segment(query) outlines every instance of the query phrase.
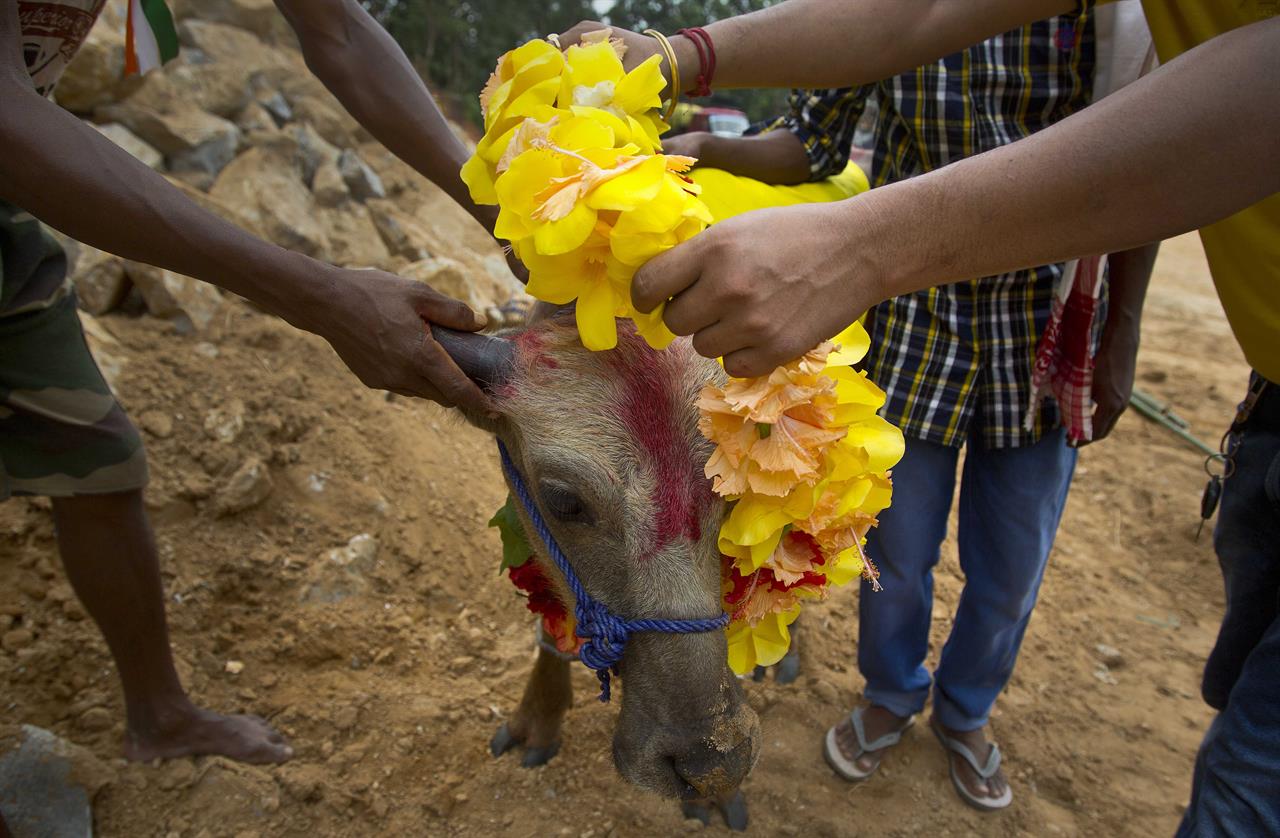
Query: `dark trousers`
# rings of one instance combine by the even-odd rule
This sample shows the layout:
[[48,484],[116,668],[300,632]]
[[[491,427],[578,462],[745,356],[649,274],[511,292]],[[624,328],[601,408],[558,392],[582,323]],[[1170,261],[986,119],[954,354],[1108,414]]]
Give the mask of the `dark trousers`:
[[1214,543],[1225,581],[1226,611],[1220,632],[1205,669],[1202,692],[1207,703],[1221,711],[1206,734],[1196,760],[1191,801],[1177,833],[1178,838],[1280,836],[1280,386],[1266,381],[1262,394],[1245,422],[1234,431],[1235,467],[1225,482]]

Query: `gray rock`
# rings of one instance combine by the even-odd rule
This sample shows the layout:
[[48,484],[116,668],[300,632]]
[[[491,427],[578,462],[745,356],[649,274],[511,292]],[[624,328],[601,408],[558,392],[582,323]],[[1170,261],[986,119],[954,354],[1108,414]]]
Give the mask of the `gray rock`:
[[321,208],[317,216],[323,224],[330,244],[329,257],[334,264],[350,267],[390,267],[391,256],[379,235],[364,205],[348,202],[346,206],[335,208]]
[[118,306],[129,290],[130,282],[125,273],[123,260],[118,257],[81,243],[72,277],[81,309],[95,315],[105,314]]
[[98,367],[104,378],[118,398],[124,391],[122,379],[122,373],[128,361],[119,342],[111,332],[91,314],[85,311],[80,311],[80,319],[87,343]]
[[379,545],[375,537],[367,533],[361,533],[351,538],[346,546],[330,550],[327,556],[328,560],[340,566],[347,567],[363,572],[367,572],[373,568],[379,549]]
[[271,493],[273,485],[267,465],[255,457],[250,457],[226,482],[218,491],[214,499],[214,511],[220,516],[235,514],[252,508],[262,503]]
[[255,140],[262,136],[269,136],[275,134],[279,129],[275,119],[261,103],[251,101],[236,117],[235,122],[245,136],[250,145],[256,144]]
[[293,95],[286,89],[285,94],[288,98],[295,120],[308,122],[329,142],[340,148],[346,148],[356,143],[360,127],[325,90],[325,95],[314,95],[310,92],[299,95]]
[[211,197],[227,207],[232,207],[243,225],[259,230],[266,238],[283,247],[322,259],[327,258],[329,243],[323,227],[316,218],[315,201],[296,168],[293,156],[273,147],[260,146],[246,150],[221,172],[210,192]]
[[1101,682],[1108,685],[1114,686],[1118,685],[1118,682],[1107,665],[1103,663],[1098,663],[1093,673],[1094,677]]
[[124,265],[125,273],[142,295],[148,310],[153,316],[178,321],[187,321],[183,324],[200,331],[207,329],[217,315],[222,311],[225,301],[218,289],[210,284],[170,271],[142,263],[127,261]]
[[148,108],[126,106],[104,109],[103,114],[115,118],[143,140],[170,158],[191,153],[206,145],[225,146],[233,140],[238,143],[239,130],[234,123],[201,110],[193,105],[186,105],[169,112],[160,112]]
[[115,144],[152,169],[160,169],[163,163],[163,155],[153,147],[144,141],[123,125],[116,123],[101,125],[90,123],[96,129]]
[[0,808],[10,831],[20,838],[91,838],[93,833],[91,803],[93,797],[108,780],[108,771],[89,753],[40,728],[24,724],[21,729],[21,740],[17,747],[0,756]]
[[356,200],[363,201],[373,198],[378,199],[386,197],[386,191],[380,178],[360,157],[353,149],[346,149],[341,154],[338,160],[339,171],[351,194]]
[[297,44],[291,28],[275,6],[273,0],[219,0],[215,2],[208,0],[173,0],[170,4],[175,18],[182,20],[194,18],[223,24],[250,32],[269,42],[287,44]]
[[277,90],[270,94],[259,99],[258,103],[269,113],[279,127],[293,119],[293,111],[283,94]]
[[391,201],[374,199],[367,203],[374,225],[390,252],[416,263],[430,258],[431,254],[428,244],[430,235],[421,224]]
[[[99,116],[122,124],[138,137],[166,156],[169,167],[177,171],[195,171],[214,175],[233,159],[240,143],[240,130],[234,123],[208,112],[189,102],[173,106],[171,110],[159,110],[160,106],[147,107],[131,98],[124,103],[98,110]],[[180,95],[167,90],[163,96]]]
[[330,161],[322,164],[316,171],[311,184],[312,192],[319,204],[325,207],[336,207],[347,201],[351,197],[350,192],[338,169],[336,161]]
[[496,303],[469,279],[466,267],[457,261],[442,257],[420,260],[399,270],[401,276],[423,282],[442,294],[464,302],[475,312],[484,312]]
[[245,405],[238,399],[232,399],[211,410],[206,414],[203,424],[204,431],[209,438],[224,443],[232,443],[244,429],[245,423],[244,417]]
[[122,80],[125,60],[123,28],[114,28],[104,21],[90,29],[84,41],[58,82],[55,92],[57,103],[74,113],[91,114],[95,108],[117,101],[127,90],[127,84]]
[[278,50],[272,50],[254,33],[227,23],[190,17],[180,21],[177,25],[177,32],[183,48],[181,52],[184,63],[192,63],[192,53],[197,50],[205,56],[207,61],[234,63],[254,68],[263,63],[276,64],[285,60]]
[[312,563],[309,568],[309,578],[300,598],[302,602],[328,604],[339,602],[352,597],[366,594],[370,588],[367,575],[375,566],[379,548],[377,540],[371,534],[363,533],[351,538],[345,546],[332,549],[325,554],[323,561]]
[[337,164],[340,158],[340,150],[322,138],[309,124],[301,123],[292,127],[291,131],[298,144],[298,152],[302,165],[302,173],[304,181],[308,186],[312,185],[318,169],[325,164]]
[[1124,666],[1125,660],[1121,652],[1116,648],[1106,644],[1099,643],[1094,647],[1099,661],[1110,669],[1117,669]]
[[189,149],[172,154],[168,158],[169,166],[175,173],[192,172],[207,176],[211,186],[213,180],[235,157],[239,147],[241,136],[239,129],[233,123],[226,123],[231,130],[224,130],[212,136],[207,140]]

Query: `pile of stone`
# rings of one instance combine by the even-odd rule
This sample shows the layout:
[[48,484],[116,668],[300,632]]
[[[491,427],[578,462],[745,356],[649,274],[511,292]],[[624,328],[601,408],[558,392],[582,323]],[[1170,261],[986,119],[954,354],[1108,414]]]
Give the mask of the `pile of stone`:
[[[382,269],[425,282],[499,320],[498,307],[523,295],[500,250],[470,218],[434,186],[374,142],[306,68],[292,31],[270,0],[171,0],[182,47],[179,59],[144,77],[124,79],[124,0],[112,0],[57,88],[56,100],[213,213],[269,241],[341,267]],[[193,332],[209,328],[227,301],[216,288],[172,272],[118,258],[82,244],[70,243],[73,276],[83,309],[96,316],[123,307],[141,308]]]

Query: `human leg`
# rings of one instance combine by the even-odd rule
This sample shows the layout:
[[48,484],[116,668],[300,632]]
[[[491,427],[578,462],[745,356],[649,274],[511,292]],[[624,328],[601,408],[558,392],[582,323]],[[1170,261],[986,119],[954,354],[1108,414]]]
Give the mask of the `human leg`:
[[1177,833],[1177,838],[1234,838],[1238,836],[1280,836],[1280,699],[1280,618],[1276,618],[1246,659],[1225,710],[1217,716],[1207,732],[1196,758],[1191,799]]
[[851,716],[833,728],[827,759],[833,759],[832,746],[853,769],[854,776],[876,770],[884,750],[864,748],[904,729],[910,717],[924,708],[932,678],[924,666],[932,611],[933,569],[939,558],[954,488],[958,449],[910,438],[903,459],[893,471],[894,504],[880,515],[880,523],[868,536],[866,551],[880,569],[882,590],[876,592],[864,581],[860,594],[858,666],[867,683],[864,693],[869,705],[860,711],[863,734],[860,738]]
[[[1011,675],[1036,598],[1065,503],[1078,452],[1066,446],[1064,432],[1057,429],[1029,447],[989,449],[978,436],[971,437],[963,471],[960,497],[959,554],[966,580],[951,633],[943,649],[935,679],[934,722],[937,732],[969,749],[981,767],[989,764],[994,747],[983,734],[991,707]],[[954,748],[949,755],[957,782],[979,801],[1007,800],[1008,783],[997,765],[986,779]]]
[[148,471],[140,437],[107,386],[87,349],[71,295],[47,306],[0,318],[0,501],[11,494],[44,495],[52,497],[59,548],[70,581],[107,640],[119,670],[125,694],[128,724],[124,753],[132,758],[147,759],[197,753],[215,753],[246,761],[269,762],[285,760],[291,751],[264,722],[248,717],[225,717],[194,706],[183,692],[170,656],[158,562],[141,497]]
[[184,691],[174,667],[169,642],[158,561],[140,490],[120,493],[53,498],[53,506],[59,549],[67,575],[78,597],[103,634],[117,666],[125,698],[127,723],[124,751],[129,759],[146,760],[197,754],[216,754],[251,763],[282,762],[293,753],[281,737],[259,718],[248,716],[225,716],[194,706]]
[[[1222,711],[1206,733],[1195,763],[1191,800],[1178,832],[1180,838],[1235,835],[1280,835],[1280,387],[1266,382],[1248,417],[1233,430],[1234,466],[1225,482],[1214,542],[1226,587],[1226,611],[1220,632],[1205,669],[1202,691],[1207,703]],[[1264,384],[1255,377],[1253,387]]]

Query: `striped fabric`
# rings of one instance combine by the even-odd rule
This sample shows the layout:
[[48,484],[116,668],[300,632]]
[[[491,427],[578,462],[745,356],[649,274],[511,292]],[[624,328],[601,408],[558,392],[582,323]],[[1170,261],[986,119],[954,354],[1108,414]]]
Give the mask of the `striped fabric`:
[[[1094,31],[1088,12],[1082,11],[1032,24],[882,82],[855,88],[792,92],[790,114],[776,123],[804,140],[814,181],[840,172],[847,161],[855,126],[870,98],[879,105],[871,179],[873,187],[908,178],[1022,138],[1085,107],[1090,102],[1094,64]],[[971,432],[980,430],[988,447],[1028,446],[1059,421],[1055,406],[1047,403],[1028,429],[1022,423],[1033,393],[1032,374],[1037,345],[1049,319],[1060,264],[953,284],[884,302],[867,315],[873,346],[864,364],[889,397],[883,414],[911,437],[959,447]]]

